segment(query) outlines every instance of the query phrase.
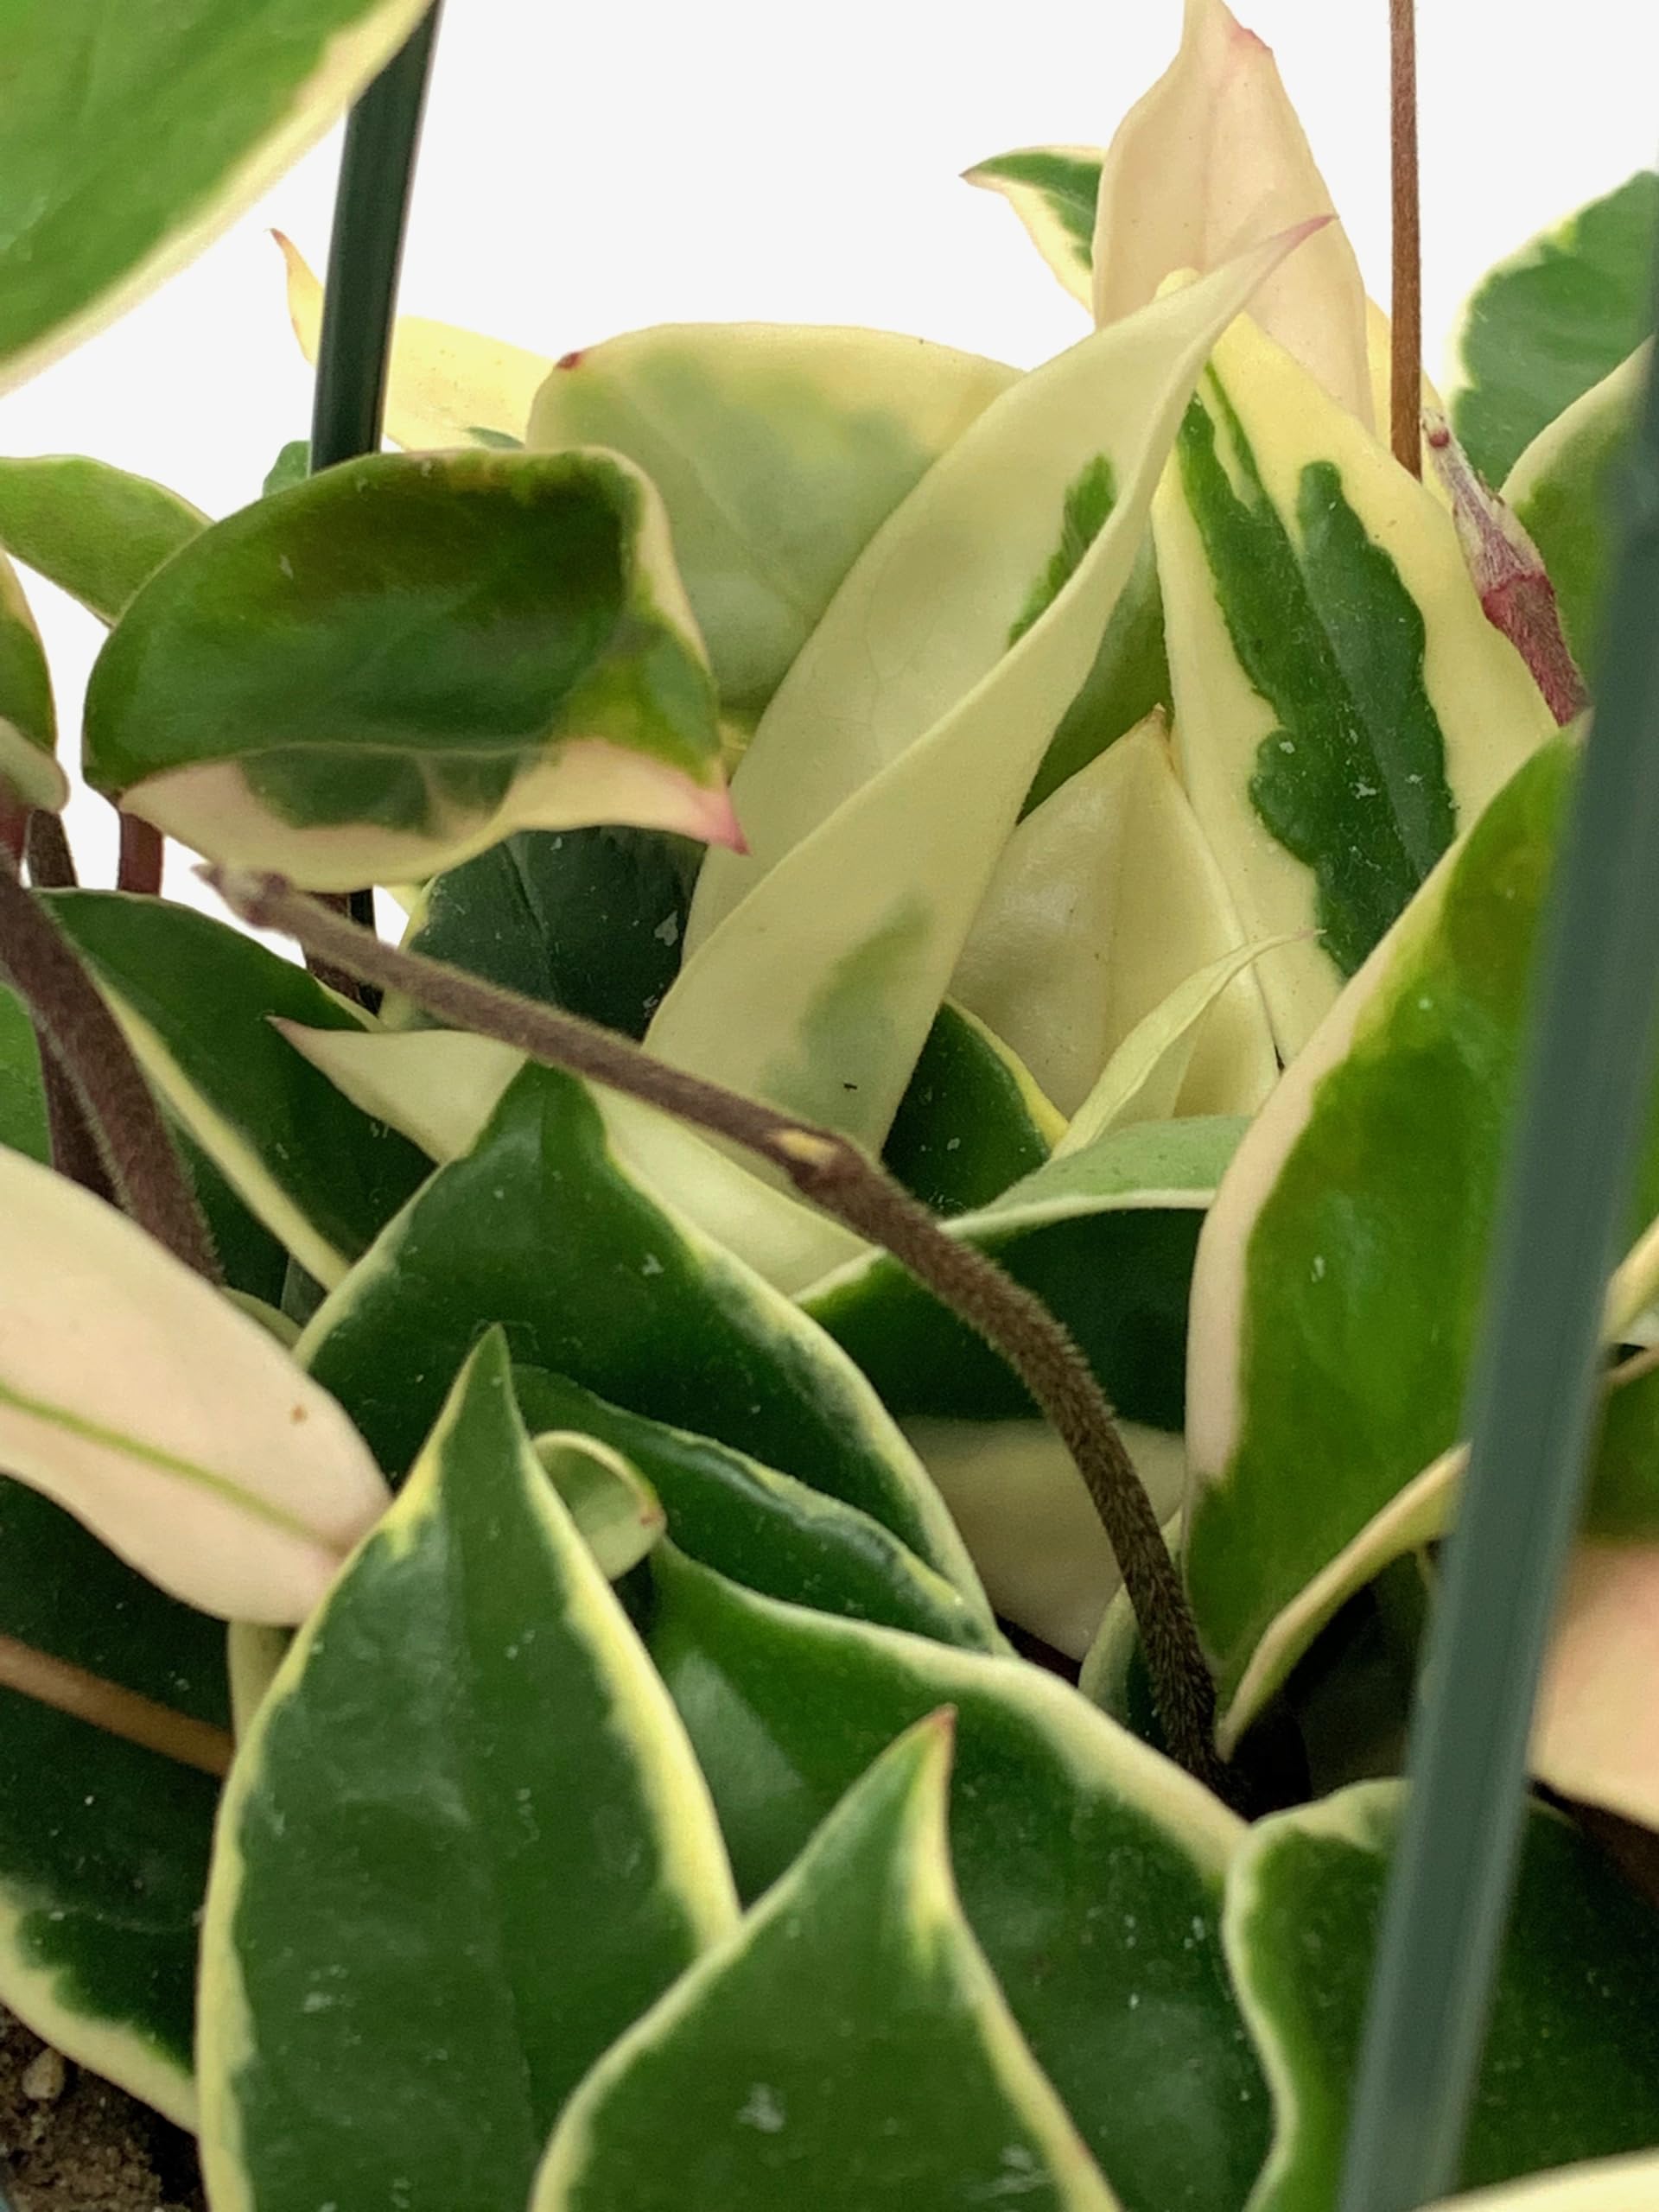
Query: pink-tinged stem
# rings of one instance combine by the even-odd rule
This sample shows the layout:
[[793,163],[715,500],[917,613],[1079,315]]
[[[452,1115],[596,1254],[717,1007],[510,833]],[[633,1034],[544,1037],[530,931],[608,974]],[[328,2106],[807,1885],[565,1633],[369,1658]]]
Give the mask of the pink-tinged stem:
[[1556,595],[1538,550],[1514,512],[1484,485],[1440,414],[1426,417],[1428,448],[1450,499],[1464,556],[1487,619],[1521,653],[1559,725],[1575,720],[1589,703],[1586,687],[1565,636]]

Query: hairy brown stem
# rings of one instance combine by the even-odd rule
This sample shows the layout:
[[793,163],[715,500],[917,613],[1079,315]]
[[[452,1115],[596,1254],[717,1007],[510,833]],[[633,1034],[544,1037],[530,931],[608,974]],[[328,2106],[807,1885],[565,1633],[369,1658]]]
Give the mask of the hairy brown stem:
[[1090,1367],[1062,1323],[984,1253],[945,1232],[931,1213],[849,1140],[659,1061],[625,1038],[441,963],[384,944],[276,877],[208,869],[208,879],[243,920],[292,935],[308,951],[386,990],[395,990],[452,1025],[504,1041],[530,1057],[629,1095],[749,1150],[782,1172],[802,1196],[885,1249],[1007,1360],[1071,1452],[1116,1554],[1136,1618],[1160,1721],[1172,1752],[1190,1772],[1230,1795],[1233,1785],[1213,1745],[1214,1690],[1184,1592],[1154,1511]]
[[1392,179],[1392,315],[1390,378],[1391,446],[1395,459],[1414,476],[1421,477],[1421,417],[1422,365],[1421,215],[1415,33],[1415,0],[1390,0],[1391,162]]
[[227,1732],[91,1673],[9,1636],[0,1635],[0,1685],[134,1744],[216,1777],[227,1772],[234,1748]]
[[23,887],[8,859],[0,859],[0,962],[74,1091],[123,1209],[177,1257],[213,1282],[221,1280],[214,1248],[181,1161],[122,1031],[79,958],[39,898]]
[[149,895],[158,895],[162,887],[164,857],[164,838],[152,824],[123,812],[119,817],[119,848],[118,868],[118,889]]
[[26,830],[25,857],[31,883],[40,888],[73,888],[78,885],[78,874],[60,816],[46,809],[35,809],[30,815]]

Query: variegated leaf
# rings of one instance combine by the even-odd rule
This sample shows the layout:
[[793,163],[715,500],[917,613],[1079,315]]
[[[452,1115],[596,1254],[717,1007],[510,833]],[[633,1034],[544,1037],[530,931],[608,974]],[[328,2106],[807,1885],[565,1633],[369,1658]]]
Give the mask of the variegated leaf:
[[[768,710],[734,786],[751,851],[705,864],[692,908],[687,963],[654,1019],[647,1040],[663,1057],[879,1145],[887,1132],[995,864],[1059,719],[1083,683],[1141,540],[1147,503],[1187,391],[1213,339],[1293,244],[1285,238],[1071,350],[1007,391],[932,469],[861,555]],[[1035,584],[1045,588],[1068,494],[1084,474],[1109,482],[1112,509],[1063,588],[1027,629],[1020,620]]]

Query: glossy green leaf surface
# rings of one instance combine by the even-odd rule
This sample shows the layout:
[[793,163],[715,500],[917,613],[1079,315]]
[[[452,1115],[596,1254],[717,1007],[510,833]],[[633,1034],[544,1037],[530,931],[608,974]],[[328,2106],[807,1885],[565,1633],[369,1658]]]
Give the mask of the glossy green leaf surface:
[[661,1684],[531,1451],[513,1405],[505,1345],[495,1337],[470,1359],[403,1495],[292,1646],[238,1757],[221,1813],[204,1935],[200,2067],[203,2162],[215,2207],[305,2212],[328,2202],[423,2208],[520,2205],[562,2102],[595,2058],[735,1916],[730,1878],[708,1796]]
[[[934,467],[861,555],[773,700],[734,781],[749,853],[709,855],[693,899],[686,963],[652,1022],[648,1041],[664,1058],[880,1147],[887,1133],[995,867],[1061,719],[1083,685],[1142,543],[1153,492],[1188,393],[1213,340],[1299,239],[1294,232],[1064,353],[1007,391]],[[1067,541],[1067,502],[1081,476],[1109,470],[1116,503],[1057,597],[1012,646],[1007,642]]]
[[1282,349],[1243,320],[1220,343],[1178,440],[1177,460],[1156,504],[1155,522],[1174,695],[1176,758],[1199,822],[1228,881],[1247,938],[1305,932],[1305,941],[1266,956],[1259,970],[1282,1058],[1294,1054],[1445,849],[1555,722],[1517,652],[1486,620],[1448,512]]
[[310,1372],[342,1399],[387,1471],[399,1475],[410,1461],[449,1374],[490,1323],[504,1324],[515,1360],[564,1375],[631,1411],[708,1434],[870,1513],[976,1600],[978,1587],[944,1510],[863,1379],[841,1352],[785,1300],[669,1210],[615,1159],[598,1111],[576,1080],[531,1064],[514,1078],[473,1151],[437,1173],[320,1310],[301,1344]]
[[37,626],[11,563],[0,553],[0,794],[24,805],[59,810],[67,798],[69,786],[55,759],[57,725],[51,678]]
[[1600,619],[1613,551],[1618,471],[1636,417],[1651,358],[1651,350],[1644,347],[1573,403],[1522,453],[1503,487],[1504,498],[1539,550],[1554,590],[1567,639],[1581,667],[1592,671],[1600,645]]
[[0,1213],[8,1229],[0,1248],[0,1467],[67,1508],[127,1560],[176,1598],[226,1618],[281,1624],[304,1618],[351,1546],[383,1510],[388,1493],[361,1440],[340,1410],[260,1325],[112,1205],[22,1154],[0,1147]]
[[1659,175],[1646,170],[1526,245],[1484,278],[1468,302],[1459,344],[1462,385],[1452,402],[1452,427],[1478,468],[1491,485],[1501,483],[1529,443],[1576,400],[1622,363],[1651,329],[1650,296],[1656,230],[1659,227]]
[[[1460,2177],[1465,2188],[1492,2183],[1560,2164],[1659,2145],[1659,2030],[1651,1999],[1659,1965],[1659,1916],[1567,1821],[1539,1808],[1529,1816],[1520,1877]],[[1274,2086],[1277,2122],[1274,2151],[1249,2204],[1251,2212],[1325,2212],[1334,2198],[1387,1865],[1398,1821],[1398,1787],[1370,1783],[1258,1824],[1229,1870],[1225,1936],[1228,1959]]]
[[0,546],[67,593],[106,624],[113,624],[154,571],[207,526],[207,518],[181,496],[152,481],[89,458],[67,455],[0,460]]
[[1007,366],[912,337],[878,331],[756,324],[674,325],[621,336],[566,357],[547,378],[536,401],[527,439],[531,448],[600,446],[627,454],[658,486],[668,509],[676,554],[726,708],[749,725],[758,717],[863,547],[933,463],[1018,376]]
[[949,1217],[989,1204],[1045,1162],[1065,1124],[1012,1052],[982,1023],[947,1000],[937,1014],[886,1141],[882,1159],[891,1172],[937,1213]]
[[381,454],[345,464],[263,499],[203,532],[150,580],[107,640],[88,684],[84,755],[92,785],[219,862],[275,868],[315,889],[414,880],[459,863],[514,830],[623,820],[716,838],[734,834],[721,775],[713,683],[676,571],[658,496],[639,472],[616,455],[461,452],[435,456]]
[[957,1745],[950,1813],[952,1859],[964,1910],[1023,2034],[1128,2212],[1237,2210],[1260,2164],[1268,2139],[1267,2094],[1230,1993],[1217,1946],[1218,1879],[1243,1829],[1209,1794],[1124,1733],[1054,1677],[1016,1660],[984,1657],[764,1600],[660,1548],[652,1562],[659,1603],[650,1640],[710,1783],[743,1895],[752,1898],[782,1872],[843,1791],[899,1732],[946,1703],[957,1709]]
[[667,1518],[668,1535],[680,1550],[748,1588],[819,1611],[893,1627],[976,1649],[987,1649],[991,1636],[984,1614],[868,1514],[708,1437],[625,1411],[561,1376],[520,1365],[513,1378],[521,1413],[531,1428],[582,1432],[622,1457],[648,1481]]
[[1026,148],[982,161],[963,174],[966,181],[999,194],[1007,200],[1056,276],[1081,304],[1090,305],[1092,295],[1092,251],[1103,151],[1097,147]]
[[[1188,1285],[1203,1216],[1242,1132],[1236,1119],[1135,1124],[1037,1171],[991,1206],[955,1218],[949,1230],[992,1254],[1072,1329],[1116,1408],[1129,1419],[1176,1430],[1181,1427]],[[995,1420],[1028,1414],[1031,1402],[1005,1363],[886,1255],[874,1253],[812,1287],[801,1299],[807,1312],[849,1351],[896,1413]]]
[[42,1162],[50,1161],[50,1141],[41,1079],[40,1052],[31,1020],[15,993],[0,985],[0,1143]]
[[310,474],[309,456],[310,451],[308,440],[295,440],[283,444],[262,483],[262,497],[284,490],[305,480]]
[[321,1281],[335,1282],[430,1171],[429,1160],[401,1135],[362,1114],[270,1027],[276,1017],[324,1029],[360,1030],[363,1019],[300,967],[212,917],[164,901],[120,893],[82,890],[49,893],[54,912],[92,969],[166,1103],[258,1219]]
[[690,2203],[748,2212],[832,2198],[842,2212],[932,2212],[1014,2197],[1051,2212],[1116,2212],[1116,2202],[1020,2036],[954,1894],[946,1832],[950,1723],[942,1713],[910,1729],[856,1784],[739,1931],[690,1972],[606,2057],[573,2099],[551,2145],[531,2201],[531,2212],[674,2212]]
[[[192,2061],[197,1936],[218,1787],[211,1778],[10,1691],[0,1693],[0,1999],[64,2054],[113,2080],[187,2126],[194,2121]],[[227,1717],[223,1625],[174,1601],[118,1559],[60,1508],[19,1484],[0,1480],[0,1631],[203,1721],[225,1726]]]
[[68,0],[43,10],[26,0],[8,0],[0,32],[9,59],[10,92],[0,130],[0,383],[16,384],[80,340],[191,257],[325,131],[416,24],[425,0],[190,0],[184,7],[109,10],[98,0]]
[[638,1038],[677,971],[689,895],[685,851],[658,834],[601,827],[583,830],[519,832],[430,883],[408,941],[409,948]]
[[1319,1624],[1322,1603],[1265,1656],[1262,1643],[1274,1622],[1457,1437],[1522,1011],[1532,937],[1574,756],[1567,741],[1555,740],[1534,758],[1486,812],[1341,1001],[1241,1146],[1209,1219],[1193,1284],[1187,1434],[1196,1485],[1185,1553],[1188,1587],[1228,1705],[1250,1683],[1230,1726],[1260,1702]]

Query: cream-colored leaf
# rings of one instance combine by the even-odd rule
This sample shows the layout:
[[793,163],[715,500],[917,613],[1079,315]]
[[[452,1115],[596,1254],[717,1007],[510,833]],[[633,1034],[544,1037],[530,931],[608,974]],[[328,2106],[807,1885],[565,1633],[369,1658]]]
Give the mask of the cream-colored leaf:
[[[1135,1027],[1116,1049],[1056,1148],[1056,1157],[1084,1148],[1114,1128],[1132,1121],[1177,1118],[1183,1110],[1180,1101],[1208,1014],[1237,977],[1243,976],[1263,954],[1290,940],[1268,938],[1234,950],[1190,975]],[[1251,1113],[1261,1104],[1277,1071],[1249,1098],[1241,1095],[1236,1104],[1208,1110]],[[1244,1092],[1246,1068],[1239,1067],[1238,1091]],[[1245,1041],[1254,1046],[1253,1031]]]
[[[948,1504],[996,1611],[1074,1659],[1088,1652],[1121,1580],[1118,1566],[1076,1464],[1053,1430],[1039,1421],[989,1421],[926,1419],[906,1423],[906,1434]],[[1178,1510],[1184,1495],[1186,1462],[1180,1436],[1140,1424],[1119,1422],[1119,1431],[1161,1522]]]
[[389,1496],[366,1447],[340,1408],[263,1329],[106,1203],[17,1154],[0,1149],[0,1210],[7,1226],[0,1256],[0,1466],[61,1504],[159,1586],[202,1611],[249,1622],[291,1623],[303,1618],[321,1596],[346,1551],[378,1516]]
[[1426,2212],[1659,2212],[1659,2156],[1644,2152],[1628,2157],[1586,2162],[1527,2177],[1517,2182],[1444,2200]]
[[[467,444],[499,445],[504,440],[523,443],[535,395],[553,366],[552,361],[527,350],[429,319],[400,315],[394,325],[385,399],[385,431],[393,442],[409,450],[439,449]],[[324,288],[297,248],[282,232],[272,232],[286,264],[288,310],[295,335],[308,362],[315,365],[321,336]]]
[[[1144,305],[1174,271],[1212,269],[1296,222],[1335,210],[1268,48],[1240,25],[1221,0],[1186,0],[1182,45],[1172,67],[1127,115],[1108,149],[1101,177],[1092,259],[1096,320],[1104,325]],[[1365,295],[1351,245],[1334,222],[1264,283],[1251,311],[1338,404],[1368,430],[1373,423]]]
[[[1173,990],[1245,944],[1232,902],[1176,776],[1159,716],[1111,745],[1022,821],[1005,846],[952,977],[950,994],[1012,1046],[1062,1114],[1080,1109],[1114,1053]],[[1196,1049],[1189,1069],[1161,1113],[1252,1113],[1266,1096],[1278,1070],[1261,994],[1251,976],[1241,974]]]
[[1541,1688],[1532,1740],[1532,1770],[1566,1797],[1596,1805],[1651,1828],[1659,1828],[1659,1544],[1584,1544],[1574,1555]]
[[[1443,802],[1445,842],[1470,823],[1555,723],[1520,654],[1485,619],[1447,509],[1247,315],[1223,337],[1153,511],[1174,701],[1174,748],[1183,783],[1236,902],[1245,936],[1297,938],[1264,957],[1258,971],[1282,1059],[1294,1056],[1336,1001],[1344,976],[1336,944],[1357,963],[1406,903],[1436,854],[1414,849],[1400,825]],[[1303,779],[1294,853],[1270,827],[1265,785],[1284,812],[1292,771]],[[1382,902],[1383,852],[1399,877],[1396,904]],[[1298,638],[1294,660],[1281,642]]]
[[[881,1142],[1026,791],[1061,716],[1081,685],[1139,546],[1155,480],[1203,360],[1224,327],[1300,238],[1278,240],[1087,340],[1010,388],[938,462],[861,556],[777,695],[734,782],[750,855],[711,855],[702,874],[687,934],[690,957],[658,1011],[647,1040],[665,1059],[838,1128],[875,1147]],[[1046,611],[1023,627],[1033,588],[1051,576],[1068,501],[1081,480],[1109,475],[1116,498],[1109,518]]]

